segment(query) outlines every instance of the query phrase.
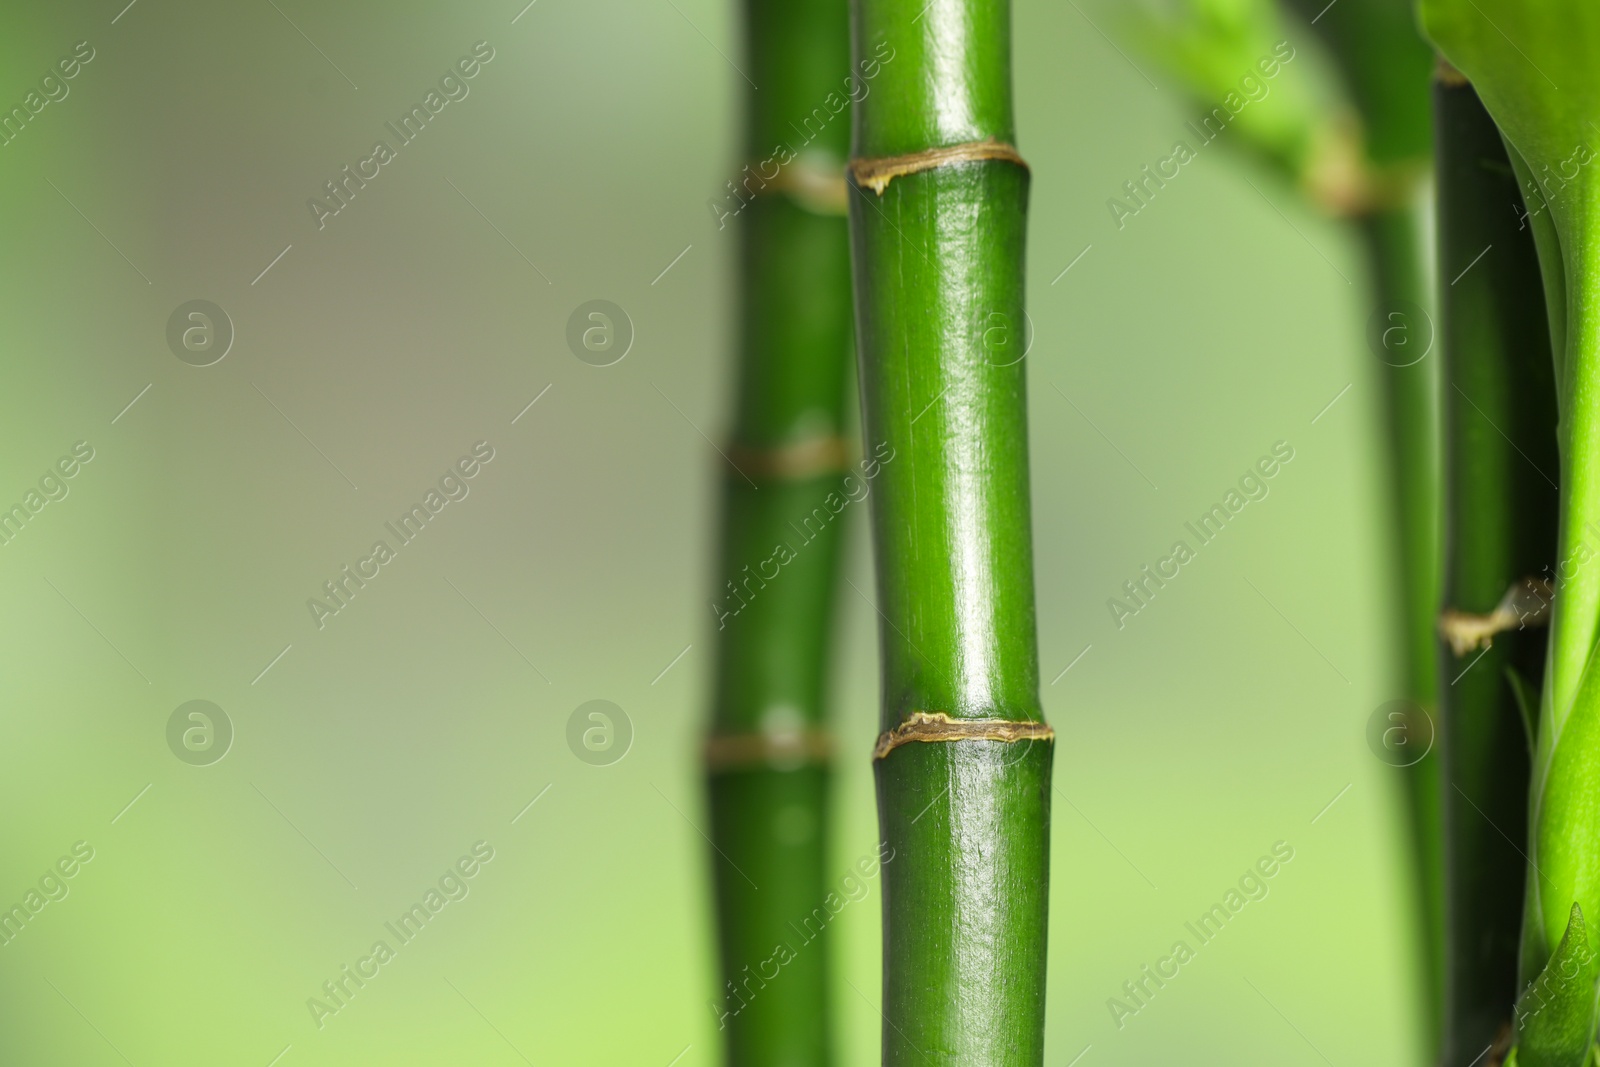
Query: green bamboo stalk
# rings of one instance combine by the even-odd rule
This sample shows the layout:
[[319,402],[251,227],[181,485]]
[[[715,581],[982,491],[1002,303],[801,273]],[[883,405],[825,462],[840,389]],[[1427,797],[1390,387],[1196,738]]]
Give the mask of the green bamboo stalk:
[[1591,931],[1600,906],[1600,674],[1591,669],[1600,622],[1600,403],[1600,213],[1600,168],[1595,167],[1596,118],[1600,113],[1600,75],[1593,60],[1600,51],[1600,9],[1586,0],[1422,0],[1424,28],[1448,60],[1469,77],[1505,138],[1527,195],[1549,310],[1559,414],[1560,513],[1549,651],[1540,702],[1529,797],[1529,848],[1518,980],[1525,986],[1516,1009],[1516,1045],[1508,1062],[1527,1067],[1578,1067],[1593,1058],[1600,949]]
[[[1522,197],[1501,137],[1468,81],[1441,62],[1434,88],[1439,263],[1446,274],[1472,265],[1440,290],[1440,337],[1444,362],[1445,528],[1443,622],[1458,635],[1468,621],[1483,624],[1482,639],[1441,644],[1440,746],[1445,792],[1447,919],[1443,1067],[1471,1067],[1494,1042],[1508,1039],[1517,988],[1517,961],[1523,897],[1521,879],[1504,875],[1519,870],[1526,844],[1529,743],[1520,702],[1536,691],[1545,653],[1544,630],[1527,626],[1543,602],[1540,590],[1526,585],[1529,575],[1541,579],[1555,549],[1557,493],[1549,479],[1557,470],[1555,392],[1538,262],[1531,230],[1514,209]],[[1518,594],[1502,609],[1508,590]]]
[[831,629],[847,496],[845,425],[850,392],[851,316],[843,169],[848,143],[848,15],[844,0],[752,0],[745,6],[747,71],[761,88],[748,93],[744,147],[749,163],[712,208],[721,228],[740,230],[739,382],[723,499],[720,587],[712,607],[718,625],[714,705],[706,751],[722,986],[712,1004],[729,1067],[823,1067],[832,1062],[826,921],[830,742],[824,723]]
[[[1428,312],[1434,284],[1425,247],[1426,205],[1422,195],[1431,149],[1429,86],[1434,56],[1418,34],[1408,0],[1345,0],[1331,8],[1311,0],[1291,0],[1326,42],[1359,117],[1363,179],[1346,197],[1345,213],[1358,227],[1367,261],[1371,314],[1401,312],[1414,339],[1426,328],[1403,310],[1407,303]],[[1424,358],[1409,365],[1379,367],[1396,587],[1393,598],[1403,695],[1431,716],[1438,700],[1438,669],[1434,632],[1439,603],[1439,360]],[[1402,770],[1418,912],[1427,1040],[1436,1042],[1443,1026],[1445,921],[1443,795],[1437,751]]]
[[884,867],[883,1064],[1038,1067],[1043,1051],[1051,742],[1039,703],[1028,479],[1024,363],[983,345],[985,329],[1023,333],[1023,255],[1028,171],[1015,151],[1010,76],[1010,17],[1008,0],[853,0],[853,40],[857,63],[885,60],[879,84],[856,105],[850,211],[866,441],[886,459],[872,502],[880,629],[883,734],[875,753],[881,834],[895,859]]
[[[1425,358],[1409,366],[1381,366],[1380,408],[1386,442],[1386,477],[1391,517],[1390,543],[1397,584],[1392,609],[1397,622],[1401,685],[1405,697],[1433,716],[1439,697],[1435,626],[1439,605],[1439,360]],[[1428,1040],[1435,1043],[1443,1025],[1445,920],[1443,790],[1437,749],[1415,763],[1398,769],[1404,789],[1407,837],[1415,885]],[[1424,310],[1431,305],[1432,279],[1424,258],[1425,206],[1414,194],[1357,219],[1367,258],[1372,307],[1385,314],[1408,303]],[[1429,327],[1400,311],[1415,342]]]
[[[1351,225],[1367,259],[1368,295],[1361,318],[1382,314],[1422,350],[1429,325],[1413,311],[1431,306],[1431,278],[1424,243],[1426,205],[1423,196],[1429,153],[1428,79],[1432,56],[1415,31],[1405,0],[1288,0],[1322,37],[1336,66],[1350,110],[1326,107],[1296,78],[1312,59],[1292,58],[1293,74],[1279,71],[1285,41],[1299,41],[1272,0],[1184,0],[1174,8],[1162,5],[1132,21],[1135,40],[1207,111],[1239,95],[1248,77],[1257,93],[1228,126],[1228,142],[1296,185],[1310,205]],[[1402,696],[1432,714],[1438,694],[1434,626],[1438,603],[1437,357],[1410,365],[1377,367],[1390,527],[1386,534],[1396,581],[1390,600]],[[1413,885],[1427,1034],[1436,1036],[1441,1015],[1444,929],[1442,799],[1437,755],[1433,753],[1399,771],[1405,806],[1407,850]],[[1390,360],[1398,364],[1412,349],[1401,349]],[[1288,57],[1311,51],[1299,44]]]

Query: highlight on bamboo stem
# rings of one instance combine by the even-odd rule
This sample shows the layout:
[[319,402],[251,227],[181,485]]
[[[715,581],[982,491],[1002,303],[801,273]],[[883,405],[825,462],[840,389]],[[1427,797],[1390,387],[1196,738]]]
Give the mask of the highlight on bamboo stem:
[[1009,4],[998,0],[852,0],[855,61],[883,58],[877,87],[855,103],[850,218],[865,442],[890,454],[871,499],[882,673],[882,732],[875,761],[881,838],[896,858],[884,867],[883,1064],[907,1067],[932,1062],[1035,1067],[1042,1063],[1052,734],[1043,722],[1038,692],[1023,360],[988,359],[982,332],[996,322],[1022,334],[1023,254],[1029,172],[1016,147],[1011,94]]
[[731,185],[717,222],[739,235],[739,361],[731,440],[724,449],[721,547],[712,606],[717,650],[710,729],[703,751],[709,801],[721,982],[711,1007],[726,1063],[740,1067],[821,1067],[833,1061],[828,932],[813,916],[835,879],[828,876],[832,739],[825,715],[833,616],[847,506],[867,491],[845,437],[850,396],[851,323],[848,233],[843,202],[848,120],[806,126],[804,142],[788,122],[833,91],[850,62],[846,0],[749,0],[744,9],[747,68],[762,88],[747,93],[743,149],[750,162]]

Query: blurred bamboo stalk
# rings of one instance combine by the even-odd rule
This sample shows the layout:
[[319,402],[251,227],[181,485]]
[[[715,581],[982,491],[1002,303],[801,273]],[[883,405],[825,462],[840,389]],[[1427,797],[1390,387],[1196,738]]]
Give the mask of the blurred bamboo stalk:
[[[1411,340],[1419,340],[1427,326],[1415,314],[1431,315],[1434,274],[1425,236],[1427,229],[1426,177],[1431,159],[1430,83],[1434,55],[1419,35],[1409,0],[1346,0],[1329,11],[1314,0],[1291,0],[1326,42],[1360,120],[1357,177],[1341,213],[1358,227],[1368,264],[1370,315],[1404,323]],[[1392,517],[1391,538],[1402,696],[1433,716],[1439,695],[1435,629],[1440,603],[1439,359],[1421,356],[1413,362],[1411,351],[1389,354],[1379,369]],[[1443,785],[1437,749],[1403,771],[1419,910],[1427,1035],[1430,1049],[1436,1049],[1443,1018],[1445,929]]]
[[[1408,0],[1282,0],[1323,39],[1339,75],[1349,112],[1332,112],[1305,87],[1277,74],[1298,55],[1277,0],[1184,0],[1175,7],[1150,4],[1131,19],[1134,38],[1206,109],[1253,88],[1248,104],[1233,104],[1236,144],[1276,171],[1314,207],[1349,224],[1360,238],[1368,269],[1369,298],[1364,303],[1363,326],[1382,316],[1382,337],[1421,342],[1430,332],[1432,262],[1425,245],[1430,134],[1428,84],[1433,55],[1418,35]],[[1432,717],[1438,694],[1434,623],[1439,607],[1439,359],[1420,355],[1426,345],[1408,344],[1396,351],[1379,352],[1387,365],[1377,368],[1391,528],[1388,535],[1394,580],[1391,615],[1397,640],[1401,696]],[[1442,795],[1437,752],[1401,770],[1404,792],[1430,1041],[1438,1033],[1442,1010],[1444,925]]]
[[827,969],[825,897],[831,742],[824,725],[832,614],[839,568],[842,516],[848,449],[843,436],[850,395],[851,343],[849,261],[843,170],[848,143],[848,19],[845,0],[750,0],[746,5],[746,71],[761,88],[747,93],[744,145],[748,163],[712,210],[722,230],[737,229],[739,241],[739,382],[724,486],[719,577],[724,581],[711,608],[718,624],[714,704],[705,752],[723,985],[712,1005],[730,1067],[824,1067],[832,1061]]
[[[1395,581],[1393,604],[1403,696],[1431,719],[1436,713],[1440,693],[1436,625],[1440,604],[1440,385],[1439,359],[1423,357],[1417,363],[1382,366],[1380,410],[1386,439],[1386,477],[1392,519],[1390,541]],[[1445,917],[1443,806],[1445,790],[1437,747],[1415,763],[1398,769],[1402,779],[1407,817],[1407,835],[1415,882],[1423,980],[1430,1044],[1436,1043],[1443,1017]],[[1397,204],[1382,207],[1356,220],[1367,256],[1373,314],[1404,325],[1411,348],[1433,329],[1415,316],[1418,308],[1428,317],[1433,279],[1425,245],[1427,207],[1419,190]]]

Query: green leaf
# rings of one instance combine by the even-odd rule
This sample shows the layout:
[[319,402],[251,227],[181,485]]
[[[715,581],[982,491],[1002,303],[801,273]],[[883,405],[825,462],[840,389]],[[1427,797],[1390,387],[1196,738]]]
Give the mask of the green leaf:
[[1324,119],[1325,105],[1310,92],[1308,62],[1294,47],[1274,0],[1146,0],[1123,7],[1120,17],[1125,34],[1177,84],[1198,111],[1194,126],[1226,131],[1226,140],[1270,165],[1292,184],[1302,181],[1324,139],[1333,135]]
[[[1425,30],[1447,58],[1471,80],[1499,126],[1524,156],[1541,182],[1549,180],[1564,186],[1571,182],[1572,167],[1560,167],[1578,145],[1596,141],[1592,123],[1600,103],[1600,77],[1596,77],[1594,58],[1600,43],[1600,7],[1587,0],[1421,0],[1420,9]],[[1564,205],[1552,203],[1559,215]]]
[[1542,974],[1517,1000],[1517,1063],[1524,1067],[1584,1067],[1590,1056],[1596,1025],[1596,980],[1600,975],[1600,955],[1591,947],[1580,905],[1574,901],[1566,931]]
[[[1587,1067],[1600,1067],[1600,1046],[1591,1046],[1588,1058],[1585,1062]],[[1517,1059],[1516,1050],[1512,1049],[1500,1067],[1517,1067]]]
[[[1568,289],[1566,300],[1585,312],[1574,323],[1592,333],[1584,292],[1596,288],[1600,235],[1591,206],[1600,190],[1600,124],[1600,72],[1593,59],[1600,54],[1600,5],[1588,0],[1420,0],[1419,8],[1425,30],[1443,55],[1471,81],[1506,139],[1535,232],[1552,312],[1552,341],[1557,353],[1557,380],[1564,407],[1571,401],[1573,360],[1567,352],[1567,318],[1555,307],[1555,290]],[[1558,637],[1554,660],[1554,707],[1566,708],[1592,645],[1588,634],[1574,631],[1572,641]],[[1567,588],[1567,600],[1592,608],[1590,590]],[[1576,452],[1592,442],[1577,439],[1563,445]],[[1562,553],[1571,552],[1571,541],[1563,542]]]

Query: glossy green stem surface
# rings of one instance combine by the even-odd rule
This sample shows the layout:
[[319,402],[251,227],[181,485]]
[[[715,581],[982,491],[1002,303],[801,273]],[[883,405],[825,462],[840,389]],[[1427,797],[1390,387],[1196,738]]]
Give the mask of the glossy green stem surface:
[[[853,187],[850,208],[866,448],[888,454],[872,500],[883,675],[882,726],[887,731],[919,712],[965,719],[1039,720],[1024,377],[1023,258],[1028,172],[1012,160],[950,163],[893,178],[882,192]],[[904,743],[876,761],[880,826],[895,859],[884,866],[884,1064],[1035,1067],[1042,1062],[1052,742],[969,740]],[[884,61],[875,89],[857,103],[854,154],[858,162],[991,139],[1012,144],[1009,7],[1003,0],[853,0],[856,61]]]
[[[1531,231],[1516,210],[1522,198],[1500,135],[1470,84],[1456,79],[1436,81],[1434,92],[1439,264],[1454,283],[1440,284],[1440,330],[1444,368],[1445,514],[1444,605],[1460,611],[1487,615],[1513,585],[1543,574],[1554,554],[1558,506],[1555,389],[1539,266]],[[1515,1002],[1526,842],[1530,748],[1510,671],[1527,682],[1530,703],[1538,691],[1545,652],[1545,630],[1531,627],[1497,635],[1487,652],[1471,650],[1458,657],[1441,641],[1440,730],[1446,840],[1445,1023],[1442,1067],[1469,1067],[1510,1023]]]
[[[839,180],[848,147],[848,114],[826,102],[850,73],[846,0],[750,0],[746,7],[746,70],[761,88],[749,94],[744,150],[748,164],[711,205],[726,240],[739,240],[739,383],[724,488],[721,548],[711,606],[717,644],[712,738],[815,738],[822,730],[842,527],[850,520],[843,470],[774,471],[771,456],[842,437],[850,395],[851,319],[847,223],[841,213],[826,214],[783,191],[800,168]],[[823,1067],[832,1062],[827,963],[829,874],[826,868],[830,771],[814,754],[709,766],[708,783],[722,983],[710,1004],[729,1067]]]

